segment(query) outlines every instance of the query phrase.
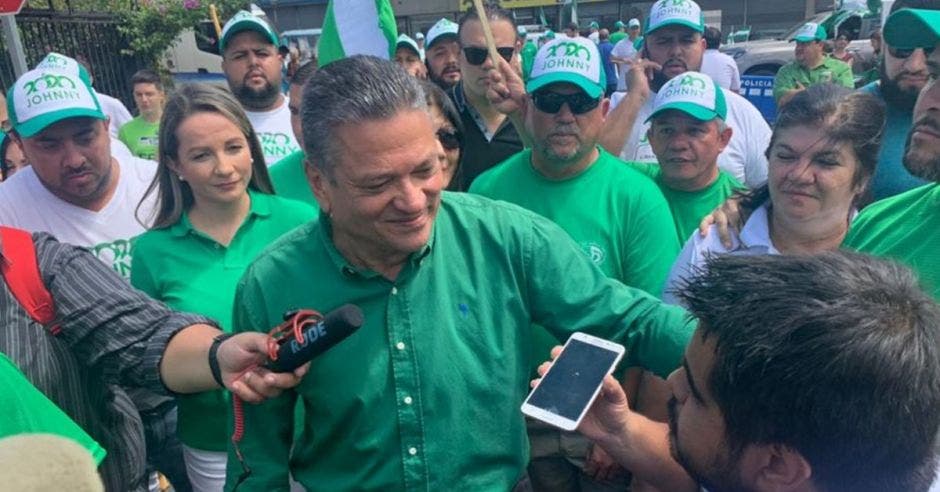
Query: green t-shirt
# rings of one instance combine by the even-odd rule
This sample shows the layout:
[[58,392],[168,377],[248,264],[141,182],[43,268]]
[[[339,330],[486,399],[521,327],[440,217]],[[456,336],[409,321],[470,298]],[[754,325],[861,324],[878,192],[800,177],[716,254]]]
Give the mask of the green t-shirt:
[[75,441],[89,452],[96,464],[100,464],[106,455],[105,449],[91,437],[65,413],[34,386],[29,381],[7,356],[0,352],[0,427],[0,438],[30,433],[55,434]]
[[531,41],[526,41],[521,51],[523,73],[525,80],[528,80],[538,49],[536,45]]
[[610,40],[611,44],[615,45],[620,41],[625,38],[628,37],[628,33],[619,31],[610,34]]
[[840,60],[827,56],[825,56],[822,64],[811,70],[807,69],[795,61],[789,63],[780,68],[775,77],[773,90],[775,99],[779,100],[785,92],[797,88],[797,83],[801,84],[804,88],[812,85],[831,82],[851,89],[855,88],[853,74],[851,68],[848,64]]
[[118,138],[129,148],[134,155],[146,159],[155,160],[158,149],[159,122],[151,123],[139,116],[119,127]]
[[[230,331],[232,326],[232,308],[237,282],[253,260],[265,248],[286,232],[316,217],[316,211],[303,203],[261,193],[251,192],[251,207],[248,215],[229,245],[225,247],[192,227],[186,214],[175,224],[167,228],[151,230],[135,238],[131,274],[132,285],[177,310],[200,314],[216,320],[223,330]],[[181,440],[193,448],[212,451],[225,451],[231,431],[225,416],[229,408],[228,398],[224,391],[216,390],[196,394],[179,396],[178,432]]]
[[283,197],[303,202],[318,208],[318,204],[311,189],[304,170],[305,162],[304,150],[299,150],[290,154],[274,164],[268,169],[276,194]]
[[865,208],[852,223],[843,245],[861,252],[894,259],[912,268],[919,277],[924,289],[940,302],[940,184],[932,183],[874,203]]
[[634,162],[628,162],[629,165],[653,178],[663,194],[671,210],[679,243],[684,244],[698,227],[702,219],[729,198],[735,191],[746,189],[736,178],[720,169],[717,179],[709,186],[701,190],[689,192],[672,189],[663,182],[661,169],[659,164]]
[[[235,331],[265,331],[280,321],[285,310],[301,307],[327,311],[349,302],[363,309],[365,323],[356,333],[313,360],[309,372],[298,387],[259,405],[245,405],[245,433],[239,448],[253,472],[242,485],[247,490],[288,491],[288,472],[305,488],[319,490],[469,490],[508,490],[523,474],[529,458],[524,419],[519,408],[529,389],[530,324],[537,321],[561,340],[580,330],[626,344],[628,361],[666,375],[678,365],[694,326],[681,309],[666,306],[650,295],[603,276],[564,231],[546,219],[514,205],[468,194],[444,192],[428,244],[408,258],[394,281],[348,263],[333,244],[329,219],[325,216],[282,237],[250,266],[237,289],[234,318]],[[300,398],[308,415],[299,439],[291,440],[293,404]],[[229,465],[226,489],[230,491],[242,469]]]

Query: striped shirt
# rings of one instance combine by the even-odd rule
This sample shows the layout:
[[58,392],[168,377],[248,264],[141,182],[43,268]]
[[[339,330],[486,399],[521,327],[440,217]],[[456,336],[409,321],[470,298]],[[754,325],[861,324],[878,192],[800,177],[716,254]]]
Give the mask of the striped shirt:
[[30,381],[61,408],[108,451],[100,469],[107,491],[146,490],[144,434],[138,412],[122,387],[142,388],[161,394],[169,393],[160,379],[159,364],[169,339],[185,326],[210,321],[199,316],[177,313],[130,287],[126,281],[85,249],[62,243],[45,233],[34,233],[33,238],[42,279],[55,301],[56,322],[63,330],[55,337],[44,327],[32,320],[3,282],[0,294],[0,348],[25,374]]

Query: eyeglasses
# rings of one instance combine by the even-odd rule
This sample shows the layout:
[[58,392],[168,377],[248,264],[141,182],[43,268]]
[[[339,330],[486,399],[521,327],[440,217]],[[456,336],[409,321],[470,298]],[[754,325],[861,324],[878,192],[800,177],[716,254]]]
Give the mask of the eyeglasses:
[[[486,48],[474,47],[464,47],[463,50],[465,56],[468,62],[472,65],[480,65],[484,63],[488,55],[488,51]],[[511,62],[515,51],[515,47],[499,47],[495,49],[501,57],[507,62]]]
[[[900,59],[905,59],[909,57],[914,53],[914,49],[905,49],[895,48],[891,46],[888,46],[888,51],[892,57]],[[935,45],[930,47],[922,48],[925,56],[929,56],[935,50]]]
[[583,92],[579,92],[571,94],[561,94],[549,91],[538,91],[531,94],[532,101],[537,109],[545,113],[554,114],[558,113],[562,107],[566,103],[573,114],[578,115],[591,111],[597,107],[600,102],[600,98],[592,98]]
[[460,148],[461,140],[461,136],[459,132],[455,131],[450,131],[440,128],[436,134],[438,139],[442,146],[446,150],[456,150]]

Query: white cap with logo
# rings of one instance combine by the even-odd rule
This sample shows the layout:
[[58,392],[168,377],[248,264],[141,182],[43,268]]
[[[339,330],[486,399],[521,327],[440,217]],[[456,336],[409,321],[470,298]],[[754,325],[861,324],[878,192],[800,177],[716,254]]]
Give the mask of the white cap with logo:
[[103,120],[107,119],[90,85],[76,72],[38,68],[21,75],[7,93],[8,111],[13,130],[25,138],[32,137],[47,127],[64,119],[78,117],[89,117]]
[[454,40],[457,40],[459,26],[454,22],[446,18],[442,18],[429,29],[426,39],[426,47],[429,48],[438,40],[448,36],[453,37]]
[[701,121],[710,121],[716,118],[725,119],[727,115],[727,106],[724,94],[720,87],[708,75],[690,70],[671,79],[658,92],[654,100],[653,112],[646,121],[648,122],[663,112],[669,110],[677,110],[685,113]]
[[583,90],[589,97],[598,98],[604,94],[606,79],[597,46],[590,39],[580,37],[578,38],[560,38],[551,41],[539,48],[534,60],[526,88],[527,92],[531,93],[552,83],[563,82],[574,84]]
[[651,6],[650,14],[647,20],[647,25],[646,32],[649,33],[657,29],[670,25],[678,25],[687,27],[701,33],[705,29],[704,18],[700,6],[692,0],[660,0]]

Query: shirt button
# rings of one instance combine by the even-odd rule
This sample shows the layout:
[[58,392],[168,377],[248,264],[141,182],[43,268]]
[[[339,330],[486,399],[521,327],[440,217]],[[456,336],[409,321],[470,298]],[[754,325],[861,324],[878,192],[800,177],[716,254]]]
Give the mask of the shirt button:
[[411,447],[408,449],[408,453],[413,456],[417,454],[417,450],[415,447]]
[[411,405],[413,401],[412,397],[408,396],[405,396],[403,400],[406,405]]
[[396,286],[395,288],[394,285],[391,290],[391,294],[393,295],[397,295],[398,291]]
[[355,273],[355,271],[351,268],[347,266],[342,268],[342,273],[347,276],[352,277]]
[[403,342],[399,342],[396,344],[396,348],[399,350],[403,350],[405,349],[405,345]]

